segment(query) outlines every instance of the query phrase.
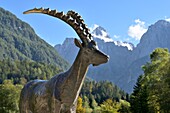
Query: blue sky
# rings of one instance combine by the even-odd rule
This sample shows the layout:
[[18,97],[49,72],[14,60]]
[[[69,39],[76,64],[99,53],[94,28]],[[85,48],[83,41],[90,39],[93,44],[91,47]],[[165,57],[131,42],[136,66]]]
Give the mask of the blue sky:
[[101,26],[105,28],[109,34],[114,40],[131,42],[135,44],[139,43],[140,38],[143,33],[147,31],[148,26],[152,24],[161,19],[170,19],[170,1],[168,0],[111,0],[23,0],[25,1],[19,0],[12,1],[10,0],[0,0],[0,7],[10,11],[22,20],[30,24],[34,29],[37,34],[43,39],[52,45],[58,44],[63,42],[66,37],[78,37],[72,28],[63,22],[57,19],[53,18],[49,16],[37,14],[31,14],[27,15],[21,14],[25,11],[32,8],[37,7],[37,8],[41,7],[53,9],[57,9],[59,11],[64,11],[65,13],[69,10],[74,10],[81,14],[89,28],[92,28],[96,24]]

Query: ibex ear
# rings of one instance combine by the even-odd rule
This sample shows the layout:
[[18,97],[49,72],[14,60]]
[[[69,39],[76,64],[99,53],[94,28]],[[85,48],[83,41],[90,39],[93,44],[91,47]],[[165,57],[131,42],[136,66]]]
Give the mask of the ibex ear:
[[80,48],[82,48],[82,46],[81,42],[77,39],[75,37],[74,41],[75,45]]

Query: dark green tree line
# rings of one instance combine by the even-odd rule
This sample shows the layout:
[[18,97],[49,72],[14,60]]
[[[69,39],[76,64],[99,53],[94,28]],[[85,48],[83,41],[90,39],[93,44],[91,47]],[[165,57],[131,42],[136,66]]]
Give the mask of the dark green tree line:
[[62,71],[59,67],[52,65],[48,65],[44,63],[29,61],[23,60],[25,61],[19,61],[17,60],[13,61],[9,59],[5,59],[1,61],[0,62],[0,83],[3,83],[4,80],[9,79],[13,80],[14,84],[22,84],[23,82],[27,83],[25,82],[35,79],[42,79],[44,80],[49,79],[56,74],[57,74]]
[[107,81],[97,81],[99,82],[93,81],[86,81],[83,85],[80,95],[80,96],[82,99],[82,105],[85,109],[86,113],[119,113],[117,112],[124,113],[129,113],[129,108],[130,104],[127,102],[129,99],[129,97],[127,93],[126,93],[111,82]]

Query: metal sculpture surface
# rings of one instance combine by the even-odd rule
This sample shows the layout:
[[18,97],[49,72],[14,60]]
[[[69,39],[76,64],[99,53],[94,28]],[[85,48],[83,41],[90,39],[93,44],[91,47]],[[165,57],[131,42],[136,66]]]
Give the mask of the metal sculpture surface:
[[46,9],[40,8],[39,9],[35,8],[24,12],[24,14],[35,13],[41,13],[49,15],[58,18],[62,20],[71,26],[76,32],[80,38],[82,42],[82,43],[77,39],[74,40],[75,45],[80,48],[80,49],[76,58],[73,64],[68,71],[65,72],[60,74],[56,75],[49,80],[34,80],[30,82],[25,85],[21,92],[20,103],[20,113],[75,113],[76,111],[77,98],[78,98],[86,73],[90,64],[94,66],[96,66],[100,64],[105,63],[108,61],[109,57],[98,49],[96,42],[91,38],[91,35],[81,16],[77,13],[73,11],[68,11],[66,15],[62,12],[58,12],[55,10]]

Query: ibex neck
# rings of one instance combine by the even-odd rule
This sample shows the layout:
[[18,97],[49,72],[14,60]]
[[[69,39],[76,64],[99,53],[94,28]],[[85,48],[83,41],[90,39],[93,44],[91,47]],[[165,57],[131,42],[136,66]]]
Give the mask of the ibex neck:
[[80,50],[73,64],[69,70],[70,73],[74,74],[74,73],[78,75],[82,75],[83,74],[84,75],[85,74],[87,70],[89,65],[85,59],[84,58]]
[[72,80],[69,82],[73,82],[74,85],[73,85],[75,89],[79,88],[85,77],[86,73],[88,69],[89,64],[85,61],[87,60],[84,60],[84,58],[81,52],[80,50],[73,64],[69,70],[69,73],[68,80]]
[[75,101],[77,98],[81,89],[83,83],[85,78],[86,73],[88,69],[89,64],[85,61],[83,56],[81,52],[80,50],[76,58],[76,59],[71,67],[68,71],[66,75],[65,76],[65,80],[63,82],[61,89],[63,90],[61,95],[62,97],[62,101],[68,103],[75,102]]

